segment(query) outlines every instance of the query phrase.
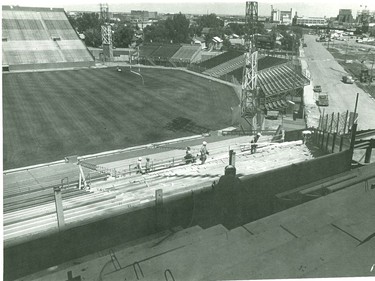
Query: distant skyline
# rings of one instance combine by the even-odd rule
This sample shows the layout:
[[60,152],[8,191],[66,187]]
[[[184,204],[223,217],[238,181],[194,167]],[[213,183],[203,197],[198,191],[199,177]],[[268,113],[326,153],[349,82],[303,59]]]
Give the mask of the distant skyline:
[[[54,1],[48,0],[27,1],[23,0],[3,0],[2,5],[13,5],[37,7],[61,7],[68,11],[80,10],[81,11],[99,11],[99,3],[108,3],[110,12],[129,12],[132,10],[140,10],[155,11],[159,13],[175,13],[204,14],[208,13],[240,15],[245,15],[245,10],[246,0],[217,0],[213,1],[203,0],[185,0],[179,2],[168,0],[137,0],[133,1],[125,0],[100,0],[96,1],[88,0],[58,0]],[[288,10],[293,9],[293,13],[297,12],[298,16],[308,16],[313,17],[322,16],[333,17],[338,15],[339,9],[352,9],[353,16],[356,17],[357,11],[367,6],[367,9],[375,10],[375,1],[367,0],[362,1],[344,0],[323,1],[325,0],[307,1],[279,0],[262,0],[258,2],[260,16],[266,16],[270,15],[272,4],[275,9],[284,10]]]

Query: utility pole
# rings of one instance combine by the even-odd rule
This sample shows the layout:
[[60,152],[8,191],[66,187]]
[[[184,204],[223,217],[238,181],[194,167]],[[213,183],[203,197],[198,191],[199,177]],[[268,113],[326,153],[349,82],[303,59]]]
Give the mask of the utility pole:
[[373,54],[372,59],[372,64],[371,68],[370,75],[369,79],[368,84],[370,87],[373,77],[373,70],[374,64],[375,54]]
[[347,58],[348,46],[349,42],[347,39],[346,43],[347,42],[345,54],[345,58],[344,62],[346,63]]

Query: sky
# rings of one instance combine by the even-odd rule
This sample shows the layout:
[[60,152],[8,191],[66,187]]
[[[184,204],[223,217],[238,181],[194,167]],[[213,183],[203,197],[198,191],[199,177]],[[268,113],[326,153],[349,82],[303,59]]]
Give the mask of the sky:
[[[78,10],[99,11],[99,3],[108,3],[110,12],[129,12],[132,10],[139,10],[156,11],[159,13],[175,13],[179,12],[186,13],[203,14],[210,13],[223,14],[244,15],[245,11],[246,0],[216,0],[212,1],[204,0],[183,0],[180,2],[173,0],[101,0],[94,1],[90,0],[40,0],[32,1],[20,0],[3,0],[1,5],[14,5],[36,7],[61,7],[68,11]],[[283,10],[289,10],[293,7],[293,14],[296,10],[299,16],[324,16],[331,17],[336,16],[341,8],[352,9],[354,17],[359,9],[363,9],[366,5],[369,10],[375,10],[375,0],[361,0],[357,1],[351,0],[317,0],[313,1],[281,0],[258,0],[259,10],[259,15],[263,16],[270,15],[271,5],[276,9]]]

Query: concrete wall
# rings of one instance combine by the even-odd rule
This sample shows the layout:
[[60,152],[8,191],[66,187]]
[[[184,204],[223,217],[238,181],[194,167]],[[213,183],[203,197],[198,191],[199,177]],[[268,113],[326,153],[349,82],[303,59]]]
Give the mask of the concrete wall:
[[[349,170],[351,161],[351,154],[350,149],[342,152],[329,155],[254,175],[245,176],[241,178],[242,183],[234,192],[230,192],[236,200],[229,200],[225,197],[220,199],[223,205],[218,206],[214,200],[216,194],[212,189],[211,183],[204,184],[200,190],[193,193],[166,198],[157,217],[155,204],[126,213],[118,214],[93,222],[30,241],[25,241],[17,245],[5,246],[4,253],[4,280],[11,280],[56,265],[60,263],[105,249],[176,226],[186,227],[195,225],[199,225],[204,228],[221,223],[229,228],[258,219],[278,211],[283,207],[275,196],[278,193],[292,189]],[[240,214],[229,213],[224,217],[219,214],[224,208],[228,210],[238,208]]]
[[85,61],[87,62],[70,62],[52,63],[48,63],[30,64],[10,65],[9,68],[10,71],[35,70],[54,69],[61,69],[66,68],[87,67],[94,66],[96,62],[92,61],[89,61],[91,62]]

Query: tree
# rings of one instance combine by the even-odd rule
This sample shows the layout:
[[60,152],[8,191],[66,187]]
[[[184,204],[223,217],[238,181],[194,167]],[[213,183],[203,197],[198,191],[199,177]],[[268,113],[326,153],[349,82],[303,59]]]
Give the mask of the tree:
[[205,27],[217,29],[220,29],[224,27],[224,21],[222,20],[214,14],[209,14],[211,15],[204,15],[199,18],[198,17],[197,23],[201,30]]
[[113,42],[114,46],[119,47],[124,47],[126,48],[131,44],[133,36],[134,36],[134,32],[133,28],[126,26],[122,25],[120,25],[114,30],[113,37]]
[[225,50],[226,51],[230,49],[231,48],[231,44],[229,40],[230,39],[224,39],[223,41],[223,45],[222,50]]
[[180,13],[179,14],[175,14],[172,19],[168,18],[165,23],[166,27],[168,31],[168,38],[174,43],[188,43],[189,41],[189,25],[190,23],[186,16]]
[[228,25],[226,30],[230,32],[231,33],[225,33],[229,35],[229,34],[233,34],[233,33],[240,36],[244,35],[245,31],[244,29],[244,25],[243,25],[236,23],[232,23],[228,24]]
[[102,42],[101,41],[101,30],[95,29],[89,29],[83,32],[83,33],[85,36],[85,44],[88,46],[96,47],[100,47]]
[[150,26],[148,26],[144,28],[144,32],[145,42],[153,42],[164,43],[168,43],[170,42],[168,38],[168,30],[167,30],[165,25],[165,21],[159,21],[159,22]]
[[83,13],[81,16],[77,17],[74,23],[75,24],[76,24],[75,28],[77,28],[78,32],[82,33],[87,30],[92,29],[100,29],[100,26],[105,23],[104,22],[103,20],[99,19],[99,14],[97,13]]
[[179,13],[174,15],[168,18],[164,21],[160,21],[155,24],[148,26],[144,29],[145,41],[148,42],[171,43],[189,43],[189,21],[184,14]]
[[69,20],[74,29],[79,33],[83,33],[85,36],[85,43],[87,46],[98,47],[101,45],[101,25],[104,24],[103,20],[99,20],[99,15],[96,13],[84,13],[82,14],[76,18],[68,17]]

